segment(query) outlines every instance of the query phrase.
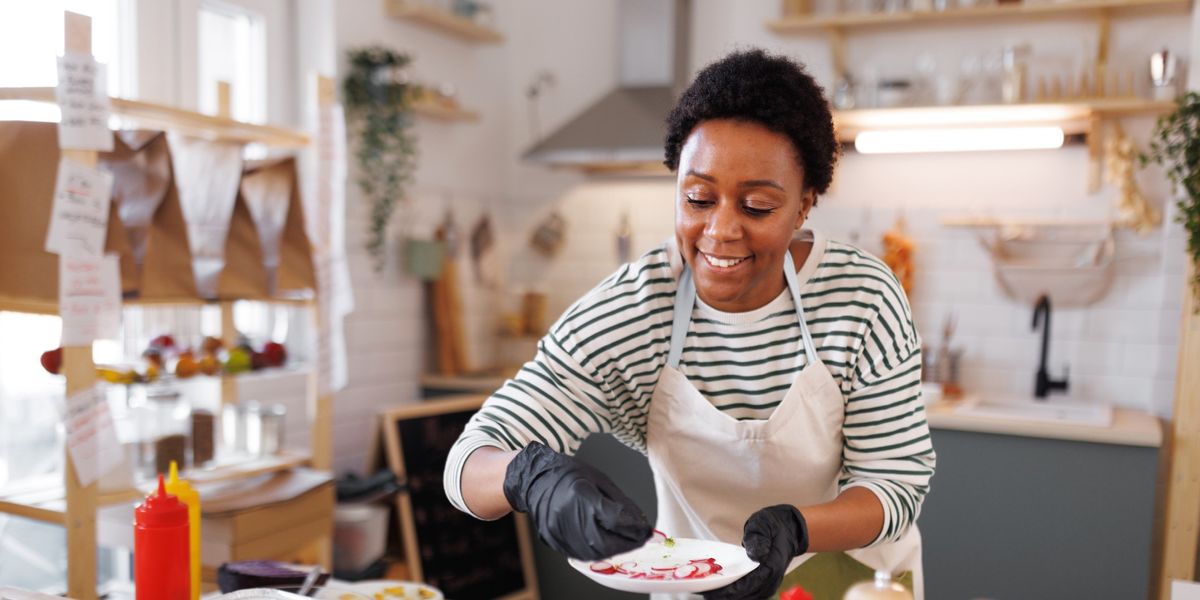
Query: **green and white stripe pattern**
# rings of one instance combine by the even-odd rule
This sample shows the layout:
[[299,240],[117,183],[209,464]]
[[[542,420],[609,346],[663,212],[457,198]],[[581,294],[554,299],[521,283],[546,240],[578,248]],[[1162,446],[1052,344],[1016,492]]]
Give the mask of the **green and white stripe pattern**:
[[[462,465],[473,450],[485,445],[515,450],[535,439],[561,452],[573,453],[590,432],[609,432],[634,449],[644,452],[649,401],[668,352],[676,278],[683,265],[670,241],[617,271],[568,309],[540,343],[536,357],[486,401],[450,453],[444,478],[450,502],[466,512],[459,485]],[[905,296],[893,274],[880,260],[850,245],[824,240],[817,234],[812,255],[800,273],[806,319],[819,355],[838,383],[846,400],[841,489],[861,485],[877,494],[885,510],[884,526],[876,543],[898,539],[916,519],[936,463],[920,392],[920,343]],[[762,308],[746,313],[723,313],[698,302],[684,346],[680,370],[715,406],[738,419],[768,419],[807,360],[792,298],[785,287],[780,296]]]

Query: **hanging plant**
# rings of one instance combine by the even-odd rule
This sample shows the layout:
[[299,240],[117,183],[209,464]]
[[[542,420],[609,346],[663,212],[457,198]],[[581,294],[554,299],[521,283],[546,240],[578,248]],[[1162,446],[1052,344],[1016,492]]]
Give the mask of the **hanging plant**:
[[381,46],[348,50],[349,71],[343,81],[343,94],[349,124],[356,144],[354,152],[359,168],[357,182],[364,196],[371,204],[369,231],[366,247],[374,260],[375,271],[381,271],[386,261],[386,233],[388,224],[397,205],[404,200],[406,185],[411,182],[417,158],[416,139],[412,131],[413,119],[411,104],[416,86],[408,82],[402,71],[411,61],[409,56]]
[[1200,93],[1189,92],[1177,100],[1177,105],[1174,111],[1158,119],[1149,147],[1149,152],[1140,156],[1142,166],[1152,162],[1166,167],[1168,179],[1184,193],[1177,201],[1178,212],[1177,221],[1183,224],[1188,236],[1188,251],[1194,266],[1191,292],[1200,300]]

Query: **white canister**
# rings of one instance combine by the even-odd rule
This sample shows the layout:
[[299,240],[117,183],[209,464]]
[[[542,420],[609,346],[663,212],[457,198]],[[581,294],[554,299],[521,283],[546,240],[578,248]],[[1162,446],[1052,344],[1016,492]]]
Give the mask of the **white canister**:
[[913,600],[912,594],[900,584],[893,581],[890,573],[883,571],[876,571],[874,581],[862,582],[854,585],[845,593],[844,600]]

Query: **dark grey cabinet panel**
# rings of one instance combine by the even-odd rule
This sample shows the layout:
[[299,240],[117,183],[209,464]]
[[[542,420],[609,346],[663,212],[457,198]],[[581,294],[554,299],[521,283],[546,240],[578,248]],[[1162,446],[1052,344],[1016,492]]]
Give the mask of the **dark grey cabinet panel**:
[[1028,600],[1081,598],[1096,599],[1131,599],[1147,597],[1158,449],[933,429],[933,439],[938,458],[937,470],[919,522],[923,537],[926,595],[929,600]]

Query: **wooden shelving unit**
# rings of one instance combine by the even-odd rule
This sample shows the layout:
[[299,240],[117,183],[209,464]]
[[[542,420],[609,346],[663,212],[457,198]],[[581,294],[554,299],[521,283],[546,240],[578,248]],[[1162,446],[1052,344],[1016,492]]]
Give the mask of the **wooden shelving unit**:
[[1107,64],[1113,17],[1118,16],[1144,14],[1189,14],[1192,0],[1067,0],[1059,2],[1047,2],[1043,0],[1035,3],[1019,2],[937,11],[909,11],[883,13],[788,14],[788,2],[783,2],[783,17],[766,22],[766,27],[774,33],[782,35],[827,34],[834,75],[839,80],[848,75],[846,60],[846,36],[848,32],[902,26],[946,27],[964,24],[975,24],[1000,21],[1045,21],[1072,18],[1092,19],[1096,22],[1097,34],[1094,72],[1103,72]]
[[[98,507],[136,501],[147,493],[149,483],[131,489],[101,491],[97,482],[82,486],[70,453],[64,450],[63,472],[0,489],[0,512],[62,525],[66,532],[68,562],[66,595],[79,600],[94,600],[96,596],[96,512]],[[200,138],[246,144],[263,144],[276,148],[304,148],[310,142],[307,134],[292,129],[237,121],[228,117],[228,89],[223,89],[222,116],[207,115],[159,104],[118,98],[111,98],[112,113],[124,127],[142,127],[166,130]],[[315,365],[310,365],[304,406],[311,407],[311,450],[302,454],[293,453],[261,458],[247,458],[209,468],[184,471],[197,484],[251,478],[304,465],[327,470],[331,467],[331,395],[318,395]],[[67,395],[94,387],[97,378],[90,345],[63,347],[63,373]],[[87,17],[66,12],[64,26],[67,51],[91,54],[91,20]],[[0,297],[0,310],[42,314],[59,314],[57,303],[41,290],[26,297]],[[197,298],[172,300],[131,301],[124,304],[165,305],[191,305],[220,304],[222,314],[222,336],[227,342],[236,335],[233,325],[233,300],[212,302]],[[55,88],[0,88],[0,101],[6,100],[56,103]],[[63,149],[61,156],[94,168],[99,159],[96,151]],[[236,402],[238,377],[221,377],[221,403]],[[245,298],[252,301],[298,304],[311,310],[317,308],[314,298]],[[331,537],[313,541],[323,563],[330,563]],[[27,198],[0,198],[0,202],[26,202]],[[332,82],[324,81],[326,88],[332,89]]]
[[[224,117],[204,114],[155,103],[112,97],[111,101],[113,114],[130,121],[130,125],[162,128],[203,138],[243,143],[260,143],[281,148],[301,148],[307,146],[309,140],[305,133],[281,127],[243,122]],[[9,87],[0,89],[0,100],[14,100],[55,103],[55,90],[51,87]]]
[[1173,109],[1174,102],[1144,100],[1133,98],[1113,98],[1061,103],[1028,103],[1005,105],[967,105],[833,111],[840,142],[852,142],[859,132],[869,129],[893,129],[946,126],[998,126],[1040,124],[1061,126],[1067,135],[1088,134],[1097,119],[1142,115],[1152,116],[1166,113]]
[[414,22],[457,37],[469,42],[483,44],[498,44],[504,41],[503,35],[495,30],[445,10],[413,0],[387,0],[386,11],[390,17]]
[[1149,12],[1187,13],[1191,0],[1070,0],[1058,2],[997,4],[989,6],[950,9],[943,11],[909,11],[893,13],[856,13],[801,15],[790,15],[766,23],[769,29],[778,34],[792,34],[833,29],[850,30],[885,26],[926,24],[930,25],[955,24],[973,21],[981,22],[1005,19],[1023,19],[1028,20],[1075,16],[1096,17],[1104,13]]

